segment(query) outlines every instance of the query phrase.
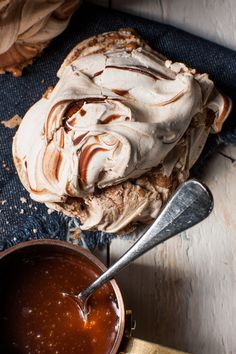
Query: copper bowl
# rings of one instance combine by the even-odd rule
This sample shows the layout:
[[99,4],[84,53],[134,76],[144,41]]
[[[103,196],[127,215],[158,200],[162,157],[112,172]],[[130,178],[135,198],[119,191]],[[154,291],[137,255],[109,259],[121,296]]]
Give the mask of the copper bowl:
[[[29,241],[18,244],[0,253],[0,261],[4,259],[9,256],[13,259],[19,252],[24,253],[31,252],[38,254],[41,252],[45,252],[50,251],[50,253],[59,253],[63,255],[74,255],[76,254],[85,256],[88,260],[94,264],[98,269],[104,271],[107,269],[103,263],[99,259],[93,255],[88,251],[82,248],[63,241],[53,240],[35,240],[33,241]],[[120,321],[116,339],[111,354],[117,354],[124,334],[125,324],[125,311],[123,299],[119,288],[115,280],[111,280],[111,284],[116,296],[120,312]],[[1,261],[0,266],[1,268]]]

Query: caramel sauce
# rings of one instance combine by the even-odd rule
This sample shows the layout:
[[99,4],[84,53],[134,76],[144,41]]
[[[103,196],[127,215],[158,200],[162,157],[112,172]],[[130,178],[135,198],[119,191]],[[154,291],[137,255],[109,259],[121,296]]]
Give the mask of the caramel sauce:
[[63,296],[63,293],[72,293],[77,294],[96,278],[101,271],[83,255],[45,255],[41,256],[31,255],[27,256],[19,255],[6,265],[4,270],[1,266],[0,280],[2,285],[0,291],[0,343],[1,353],[10,354],[110,354],[117,337],[117,333],[119,325],[119,311],[115,294],[111,284],[107,284],[93,294],[89,301],[90,312],[86,323],[83,319],[77,304],[71,298]]

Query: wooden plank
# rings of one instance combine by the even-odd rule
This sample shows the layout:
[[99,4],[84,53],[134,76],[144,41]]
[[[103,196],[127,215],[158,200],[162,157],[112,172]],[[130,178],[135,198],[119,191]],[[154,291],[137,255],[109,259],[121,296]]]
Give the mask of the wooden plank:
[[[214,196],[215,204],[214,210],[210,217],[199,225],[153,250],[135,262],[120,274],[117,278],[124,295],[126,306],[132,309],[137,323],[137,328],[134,334],[137,337],[188,352],[199,354],[231,354],[236,353],[236,339],[233,326],[236,316],[236,263],[236,215],[235,211],[236,191],[235,183],[236,165],[221,155],[217,153],[207,165],[204,180],[211,190]],[[111,246],[111,257],[113,262],[119,257],[131,246],[132,241],[114,240]],[[236,158],[236,147],[232,148],[227,148],[224,152]]]
[[163,20],[164,18],[164,14],[165,8],[163,8],[163,6],[162,1],[156,0],[146,0],[132,1],[116,0],[112,0],[112,8],[116,9],[133,14],[143,17],[156,20]]
[[236,10],[236,0],[203,0],[199,1],[179,0],[141,0],[137,1],[117,0],[112,0],[112,7],[116,9],[165,23],[171,24],[177,27],[233,49],[236,49],[236,18],[235,14]]

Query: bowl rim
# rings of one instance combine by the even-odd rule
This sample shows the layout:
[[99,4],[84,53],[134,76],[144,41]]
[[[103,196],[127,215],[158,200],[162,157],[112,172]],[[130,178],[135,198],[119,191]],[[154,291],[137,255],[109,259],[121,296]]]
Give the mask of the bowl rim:
[[[57,240],[49,239],[41,239],[39,240],[31,240],[17,244],[6,249],[0,252],[0,261],[7,256],[15,252],[16,251],[21,250],[35,246],[46,246],[44,245],[51,246],[58,246],[62,248],[71,250],[77,253],[81,254],[87,258],[96,266],[102,270],[103,272],[107,270],[107,267],[94,255],[88,250],[81,247],[82,246],[72,244],[66,241]],[[117,299],[119,310],[119,328],[117,334],[117,336],[112,349],[111,354],[117,354],[124,334],[125,324],[125,310],[123,298],[119,287],[116,281],[113,278],[110,282],[115,293]]]

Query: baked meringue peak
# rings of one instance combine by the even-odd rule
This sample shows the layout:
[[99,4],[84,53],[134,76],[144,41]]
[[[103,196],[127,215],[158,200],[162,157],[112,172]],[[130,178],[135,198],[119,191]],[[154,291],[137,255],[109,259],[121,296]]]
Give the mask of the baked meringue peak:
[[27,112],[15,136],[13,146],[13,156],[21,181],[30,193],[32,198],[69,215],[80,217],[83,229],[95,229],[111,232],[117,232],[136,222],[149,222],[156,217],[161,207],[179,183],[188,177],[189,170],[200,154],[210,131],[219,131],[231,108],[231,102],[229,98],[219,93],[207,74],[200,74],[181,63],[173,63],[151,49],[133,31],[127,29],[96,36],[81,43],[69,54],[58,73],[59,81],[50,94],[44,97]]

